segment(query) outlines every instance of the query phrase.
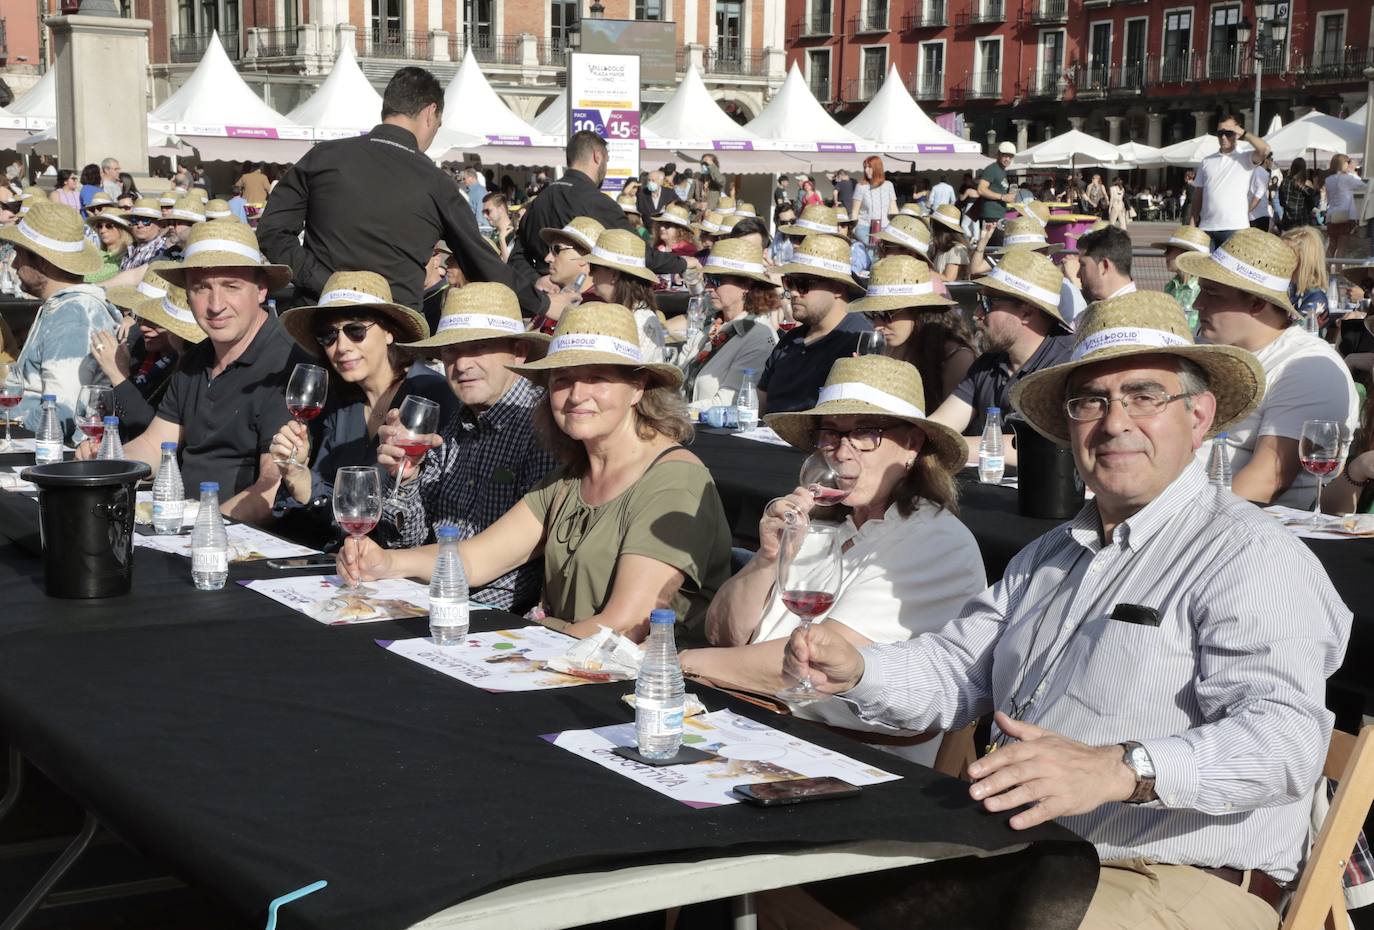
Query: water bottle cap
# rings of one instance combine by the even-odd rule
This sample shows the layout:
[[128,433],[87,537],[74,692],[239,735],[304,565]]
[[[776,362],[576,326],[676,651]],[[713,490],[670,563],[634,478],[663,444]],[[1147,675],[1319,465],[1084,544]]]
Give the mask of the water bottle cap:
[[218,482],[202,482],[199,486],[201,493],[211,492],[218,493],[219,489],[219,485]]
[[177,447],[177,443],[173,441],[165,442],[160,444],[160,448],[164,451],[175,451]]
[[661,608],[652,610],[649,618],[651,624],[671,624],[676,622],[676,615],[674,611],[670,609]]
[[436,538],[440,540],[451,539],[456,539],[459,535],[459,530],[457,526],[441,526],[436,531]]
[[41,402],[54,402],[55,404],[57,398],[55,394],[45,393],[41,395]]
[[106,427],[117,426],[119,421],[117,416],[105,416],[102,421]]
[[751,368],[745,368],[742,372],[746,375],[752,375],[755,373],[755,369]]
[[1218,433],[1217,433],[1214,439],[1220,440],[1228,438],[1229,432],[1223,431]]
[[996,406],[986,408],[989,415],[994,414],[1000,414],[1000,408]]

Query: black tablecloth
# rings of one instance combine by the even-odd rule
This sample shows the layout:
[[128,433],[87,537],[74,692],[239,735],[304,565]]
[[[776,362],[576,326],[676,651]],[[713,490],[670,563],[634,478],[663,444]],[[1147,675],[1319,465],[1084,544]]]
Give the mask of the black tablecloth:
[[[400,928],[460,901],[528,877],[865,839],[930,842],[935,858],[950,856],[939,843],[992,852],[1032,844],[1007,895],[1024,903],[1018,919],[997,908],[988,926],[1025,925],[1056,914],[1045,926],[1074,926],[1096,883],[1093,848],[1055,825],[1020,833],[973,805],[963,784],[797,720],[775,716],[700,688],[710,710],[726,706],[905,777],[866,789],[858,801],[764,810],[739,805],[693,810],[541,740],[539,735],[630,720],[620,683],[538,693],[490,695],[386,652],[373,641],[425,634],[425,620],[327,628],[234,583],[274,572],[263,563],[232,567],[225,591],[196,592],[185,558],[137,549],[133,594],[103,601],[59,601],[44,596],[38,561],[15,543],[0,544],[0,724],[28,759],[121,836],[259,921],[269,899],[322,878],[330,887],[284,909],[281,927]],[[22,537],[33,511],[5,491],[0,531]],[[476,629],[520,623],[508,614],[477,613]]]

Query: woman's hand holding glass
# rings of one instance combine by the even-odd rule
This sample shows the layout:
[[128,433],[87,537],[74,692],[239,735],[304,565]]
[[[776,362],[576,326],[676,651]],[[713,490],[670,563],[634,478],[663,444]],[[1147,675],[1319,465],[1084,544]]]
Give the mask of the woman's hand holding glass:
[[762,560],[760,564],[770,564],[776,561],[779,555],[782,534],[787,527],[809,522],[811,511],[817,506],[816,499],[806,487],[798,487],[786,496],[773,499],[765,506],[759,528],[759,547],[754,560]]
[[427,443],[430,448],[437,448],[444,443],[440,435],[431,433],[415,437],[400,424],[400,415],[398,410],[388,410],[384,423],[379,429],[378,463],[388,474],[399,478],[399,483],[408,483],[418,473],[418,469],[406,468],[404,476],[400,477],[401,466],[412,461],[406,451],[414,446],[403,447],[397,444],[397,440],[409,442],[421,440]]
[[[294,419],[285,423],[272,438],[269,451],[274,462],[285,462],[308,463],[310,459],[310,443],[308,427]],[[288,491],[295,499],[304,503],[308,501],[313,484],[311,471],[307,468],[284,467],[282,471],[282,479]]]
[[355,587],[362,582],[393,577],[393,554],[380,546],[367,536],[350,536],[344,542],[336,557],[336,569],[342,581],[349,587]]

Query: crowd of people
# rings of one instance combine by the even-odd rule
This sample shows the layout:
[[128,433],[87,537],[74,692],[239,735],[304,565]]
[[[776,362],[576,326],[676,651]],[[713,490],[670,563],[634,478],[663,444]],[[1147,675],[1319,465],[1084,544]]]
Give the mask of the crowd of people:
[[[1125,926],[1127,913],[1172,914],[1158,926],[1277,928],[1279,899],[1304,860],[1310,800],[1331,725],[1323,693],[1345,650],[1352,615],[1309,550],[1252,504],[1313,505],[1317,485],[1298,463],[1302,423],[1317,418],[1342,423],[1353,446],[1321,504],[1341,514],[1374,504],[1374,420],[1350,373],[1371,346],[1338,352],[1336,309],[1311,306],[1328,288],[1323,244],[1339,237],[1347,170],[1326,179],[1326,234],[1284,207],[1283,238],[1244,218],[1267,149],[1228,120],[1220,125],[1221,152],[1193,178],[1192,218],[1159,243],[1175,276],[1163,292],[1136,287],[1121,184],[1090,180],[1080,199],[1104,217],[1071,248],[1049,239],[1054,183],[1027,198],[1008,178],[1014,147],[958,186],[939,180],[903,203],[879,156],[834,177],[831,204],[806,179],[778,178],[768,224],[708,155],[690,171],[667,165],[608,197],[606,143],[591,132],[571,135],[562,172],[527,186],[438,169],[423,155],[444,119],[442,86],[426,70],[401,68],[385,90],[382,123],[363,137],[320,143],[277,180],[250,164],[234,186],[241,210],[192,184],[156,199],[119,188],[117,161],[43,196],[21,190],[0,207],[5,266],[42,306],[23,346],[6,348],[25,395],[13,415],[33,429],[42,394],[53,394],[70,432],[82,385],[112,383],[126,456],[157,466],[163,443],[175,443],[186,487],[218,481],[225,515],[335,550],[344,581],[431,576],[439,526],[455,526],[474,598],[582,637],[604,627],[642,641],[652,608],[673,609],[687,673],[765,695],[804,675],[842,699],[793,709],[929,763],[947,735],[993,713],[993,751],[966,767],[972,796],[993,812],[1021,807],[1014,829],[1056,818],[1098,846],[1104,873],[1084,927]],[[997,407],[1069,449],[1093,498],[1074,520],[1027,547],[990,589],[975,539],[959,520],[956,475],[977,452],[989,409]],[[690,448],[696,420],[708,408],[735,405],[754,374],[761,418],[782,442],[825,458],[846,497],[829,505],[806,487],[777,487],[747,564],[732,567],[732,533],[711,473]],[[825,621],[805,629],[779,604],[773,580],[785,527],[832,520],[844,537],[845,581]],[[329,504],[337,468],[375,465],[397,486],[374,533],[340,542]],[[298,362],[324,366],[330,382],[324,412],[306,424],[291,418],[284,392]],[[1207,482],[1204,459],[1222,430],[1233,457],[1233,493]],[[439,407],[436,430],[413,437],[399,413],[410,397]],[[785,893],[768,904],[779,913],[822,906]],[[388,178],[385,197],[358,200],[363,178]],[[1297,164],[1276,189],[1316,190]],[[957,281],[977,285],[972,313],[951,292]],[[1148,605],[1149,620],[1126,620],[1111,605]],[[665,304],[686,292],[688,313],[668,315]],[[99,450],[76,435],[78,459]]]

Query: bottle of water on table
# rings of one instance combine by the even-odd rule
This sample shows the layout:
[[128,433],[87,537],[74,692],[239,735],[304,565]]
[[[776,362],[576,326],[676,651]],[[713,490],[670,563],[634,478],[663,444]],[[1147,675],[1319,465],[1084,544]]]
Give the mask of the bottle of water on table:
[[181,532],[184,515],[185,491],[176,457],[177,443],[164,441],[161,445],[161,461],[153,484],[153,509],[152,524],[156,535],[175,535]]
[[738,428],[743,431],[755,429],[758,425],[759,415],[758,397],[755,381],[755,371],[751,368],[746,368],[743,373],[743,379],[737,395],[735,404],[737,415]]
[[430,631],[433,642],[438,646],[455,645],[465,640],[469,629],[469,591],[464,567],[458,551],[458,528],[445,525],[436,531],[439,549],[429,589]]
[[1001,415],[999,407],[988,407],[985,425],[982,435],[979,453],[979,480],[983,483],[1000,484],[1004,474],[1005,466]]
[[41,413],[38,430],[35,435],[35,465],[42,465],[63,461],[63,431],[56,407],[56,394],[42,394],[41,399]]
[[97,456],[97,460],[116,461],[124,461],[125,457],[119,434],[119,419],[115,416],[104,416],[103,421],[103,433]]
[[636,704],[635,723],[638,752],[646,758],[667,759],[676,755],[681,744],[685,706],[685,688],[674,639],[675,612],[667,609],[654,609],[650,615],[650,635],[645,647],[643,660],[636,684]]
[[226,583],[228,571],[228,546],[226,532],[218,498],[219,486],[217,482],[201,482],[200,487],[200,504],[192,536],[192,572],[195,585],[198,590],[210,591],[222,589]]
[[1220,432],[1213,439],[1207,467],[1209,480],[1211,484],[1230,490],[1232,486],[1232,472],[1227,441],[1228,432]]

